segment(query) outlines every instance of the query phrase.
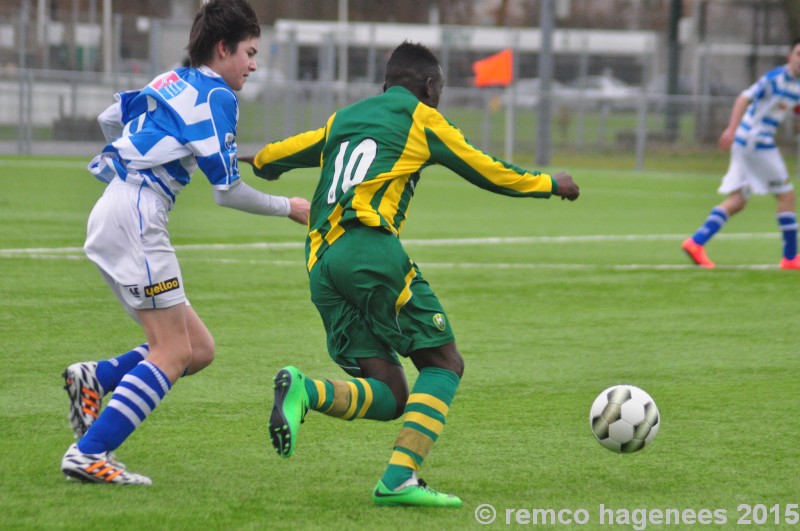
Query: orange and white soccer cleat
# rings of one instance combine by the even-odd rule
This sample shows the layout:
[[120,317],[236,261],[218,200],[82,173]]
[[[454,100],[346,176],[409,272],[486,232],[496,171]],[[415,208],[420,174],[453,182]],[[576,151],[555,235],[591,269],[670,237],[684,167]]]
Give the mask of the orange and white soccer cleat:
[[83,454],[75,442],[68,449],[62,460],[61,467],[62,471],[66,477],[84,482],[97,483],[105,483],[125,485],[139,485],[148,486],[152,484],[151,479],[143,475],[134,473],[116,465],[108,457],[108,453],[98,454]]
[[65,380],[64,388],[69,395],[70,405],[68,417],[75,438],[80,439],[98,417],[100,412],[104,391],[96,376],[97,362],[82,362],[73,364],[66,368],[62,375]]

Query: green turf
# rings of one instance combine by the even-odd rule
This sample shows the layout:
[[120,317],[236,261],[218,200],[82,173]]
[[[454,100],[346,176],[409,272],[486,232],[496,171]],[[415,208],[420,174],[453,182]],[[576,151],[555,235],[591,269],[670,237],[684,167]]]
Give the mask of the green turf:
[[[720,172],[622,172],[614,170],[574,169],[583,194],[579,202],[510,199],[485,193],[441,169],[424,172],[404,235],[408,248],[446,307],[467,367],[442,437],[426,462],[422,474],[433,487],[460,495],[466,506],[456,510],[378,508],[372,505],[369,492],[382,472],[401,422],[343,421],[310,412],[291,460],[275,457],[266,433],[273,373],[291,362],[313,377],[344,377],[326,356],[321,322],[309,300],[301,246],[303,228],[282,219],[260,218],[216,207],[202,175],[180,197],[170,222],[191,301],[217,340],[217,361],[203,373],[180,381],[153,415],[117,452],[132,470],[152,476],[152,488],[95,486],[65,482],[58,468],[70,439],[60,373],[67,364],[122,353],[143,340],[138,327],[129,320],[80,250],[88,211],[104,188],[84,171],[85,160],[4,158],[0,160],[0,338],[0,456],[0,529],[478,529],[474,514],[482,503],[495,506],[499,519],[487,528],[527,525],[524,510],[586,511],[586,525],[557,524],[548,528],[601,529],[601,504],[621,529],[636,529],[637,510],[719,511],[728,524],[660,526],[671,529],[760,527],[735,524],[748,505],[757,509],[749,519],[768,517],[762,528],[788,527],[800,493],[797,292],[800,274],[776,269],[780,251],[771,198],[756,198],[709,247],[709,253],[722,267],[714,271],[691,269],[678,246],[714,206]],[[616,455],[596,444],[588,427],[588,410],[597,393],[615,383],[637,384],[654,396],[664,422],[655,443],[636,455]],[[260,188],[282,194],[311,195],[314,172],[299,172],[272,183],[247,179]],[[39,249],[16,254],[9,249]]]

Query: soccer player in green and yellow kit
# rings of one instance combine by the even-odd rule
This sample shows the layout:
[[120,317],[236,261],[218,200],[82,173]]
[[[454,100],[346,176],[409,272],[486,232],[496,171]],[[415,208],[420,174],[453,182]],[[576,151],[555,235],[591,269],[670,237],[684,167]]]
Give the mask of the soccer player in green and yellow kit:
[[[459,497],[434,491],[416,475],[441,432],[465,367],[446,313],[416,264],[409,258],[398,239],[422,169],[440,163],[480,188],[508,196],[545,198],[555,195],[571,201],[577,199],[580,190],[567,173],[549,175],[527,171],[482,153],[467,142],[462,133],[436,110],[445,80],[436,57],[424,46],[405,42],[394,50],[387,64],[384,94],[362,100],[335,113],[323,128],[267,145],[253,157],[239,157],[253,165],[256,174],[270,180],[293,168],[321,166],[321,176],[312,201],[306,249],[311,297],[323,320],[330,357],[353,379],[345,380],[310,379],[292,365],[282,368],[275,377],[275,400],[269,423],[269,433],[279,456],[290,457],[295,449],[299,426],[309,409],[348,420],[362,418],[386,421],[405,416],[386,471],[373,490],[372,498],[377,505],[461,506]],[[398,354],[410,358],[420,373],[410,393]]]

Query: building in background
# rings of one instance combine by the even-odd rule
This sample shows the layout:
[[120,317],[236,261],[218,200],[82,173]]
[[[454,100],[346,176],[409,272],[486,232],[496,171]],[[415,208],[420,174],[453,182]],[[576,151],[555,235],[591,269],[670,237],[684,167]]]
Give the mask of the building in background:
[[[316,124],[336,106],[380,90],[387,54],[404,38],[430,46],[442,62],[448,86],[443,104],[480,112],[476,131],[469,135],[489,150],[498,130],[503,133],[507,157],[532,135],[523,126],[531,121],[515,111],[534,112],[542,100],[537,90],[542,36],[538,22],[543,1],[553,1],[555,20],[552,45],[555,80],[559,98],[555,116],[562,136],[579,150],[589,146],[641,146],[665,135],[647,125],[650,112],[670,116],[691,115],[691,142],[710,143],[728,114],[732,99],[745,84],[784,59],[787,43],[800,27],[800,0],[395,0],[387,3],[370,0],[256,0],[252,2],[264,26],[257,70],[240,94],[242,102],[261,106],[247,117],[269,116],[254,129],[261,139],[276,130],[284,137]],[[16,136],[18,152],[29,152],[34,138],[77,139],[88,137],[95,133],[94,115],[105,106],[112,91],[140,87],[154,75],[183,62],[188,31],[199,0],[0,0],[0,125]],[[505,49],[513,50],[513,81],[501,95],[497,89],[474,89],[473,63]],[[611,112],[628,114],[621,131],[612,130]],[[494,126],[500,108],[506,109],[502,128]],[[667,138],[671,143],[679,124],[672,122]],[[676,40],[667,37],[674,28]]]
[[[186,29],[200,0],[139,0],[133,3],[116,0],[0,0],[0,67],[69,70],[156,73],[180,61],[186,44]],[[773,46],[784,46],[794,33],[800,32],[800,3],[792,0],[683,0],[680,30],[682,49],[681,71],[683,79],[697,77],[695,59],[698,54],[713,55],[714,79],[737,88],[774,62]],[[282,21],[325,21],[342,24],[343,13],[346,23],[408,24],[452,27],[537,28],[541,0],[395,0],[387,3],[370,0],[307,0],[299,3],[282,0],[260,0],[253,3],[265,27],[270,61],[275,59],[277,43],[271,30]],[[653,32],[660,40],[654,60],[659,70],[664,68],[665,39],[673,0],[555,0],[558,29],[645,32]],[[638,84],[650,82],[664,71],[653,71],[647,80],[640,68],[625,68],[629,58],[610,55],[602,64],[594,61],[588,66],[592,75],[611,68],[622,81]],[[307,36],[298,35],[297,73],[301,78],[318,77],[318,50],[302,44]],[[336,61],[347,60],[346,68],[336,65],[337,74],[346,71],[363,80],[368,68],[359,68],[368,58],[362,46],[355,46],[351,54],[337,54]],[[556,64],[556,77],[565,82],[577,67],[575,54],[568,53]],[[521,77],[530,77],[537,67],[534,55],[520,57]],[[460,48],[469,31],[447,30],[450,48]],[[484,55],[486,50],[477,49],[457,66],[469,73],[469,64]],[[451,81],[466,83],[459,71],[449,72]],[[349,31],[338,29],[337,42]],[[536,43],[521,43],[529,48],[536,49]],[[734,58],[734,68],[728,59]]]

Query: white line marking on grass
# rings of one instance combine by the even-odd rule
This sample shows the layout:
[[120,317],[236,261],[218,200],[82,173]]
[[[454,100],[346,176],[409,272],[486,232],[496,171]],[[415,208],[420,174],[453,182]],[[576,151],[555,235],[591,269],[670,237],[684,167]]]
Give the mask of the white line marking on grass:
[[[434,246],[455,246],[513,244],[542,243],[608,242],[615,241],[657,241],[661,240],[682,241],[686,238],[686,234],[635,234],[631,235],[598,235],[564,236],[502,237],[468,238],[409,240],[403,240],[404,244],[411,245]],[[716,238],[731,239],[757,239],[771,237],[777,238],[777,233],[733,233],[715,235]]]
[[[681,241],[686,235],[666,234],[642,234],[638,235],[593,235],[571,236],[511,237],[421,239],[404,240],[404,244],[411,246],[453,246],[542,244],[553,243],[584,243],[618,241]],[[486,263],[454,262],[450,263],[420,262],[424,268],[473,269],[498,269],[607,270],[632,271],[637,270],[701,270],[698,266],[686,264],[565,264],[529,263]],[[85,256],[81,247],[64,247],[60,248],[36,248],[0,249],[0,258],[20,257],[30,259],[71,260],[84,260]],[[207,251],[278,249],[300,249],[304,247],[304,242],[261,242],[259,243],[229,244],[225,243],[175,245],[176,250],[185,251]],[[220,258],[189,256],[181,260],[237,264],[253,264],[279,266],[304,267],[304,261]],[[776,237],[776,233],[735,233],[718,235],[717,238],[734,239],[759,239]],[[742,265],[718,266],[719,270],[761,270],[778,269],[776,264],[750,264]]]
[[60,248],[29,248],[7,249],[0,249],[0,256],[11,256],[26,255],[33,256],[43,254],[61,254],[78,253],[83,254],[83,249],[79,247],[64,247]]
[[36,253],[24,254],[20,253],[15,255],[6,255],[0,254],[0,258],[21,257],[27,259],[61,260],[83,260],[87,258],[83,253],[79,254],[72,254],[60,253],[56,254],[48,253]]
[[[496,270],[503,269],[512,270],[516,269],[535,270],[549,269],[556,270],[617,270],[621,271],[642,270],[687,270],[706,271],[698,266],[690,264],[574,264],[549,263],[451,263],[417,262],[424,269],[433,269],[437,268],[450,269],[489,269]],[[276,266],[304,267],[306,263],[298,261],[218,258],[189,258],[182,261],[209,262],[231,264],[242,264]],[[716,270],[763,270],[778,269],[778,264],[741,264],[739,265],[717,265]]]
[[[422,239],[413,239],[403,240],[404,245],[415,246],[459,246],[560,243],[599,242],[622,241],[658,241],[662,240],[681,241],[686,238],[686,234],[635,234],[631,235],[602,235],[556,236],[460,238]],[[259,242],[255,243],[229,244],[225,243],[174,245],[176,250],[208,251],[219,250],[274,249],[296,249],[305,247],[303,242]],[[44,255],[78,253],[82,254],[83,250],[79,247],[64,247],[60,248],[34,248],[0,249],[0,256],[37,255]],[[768,233],[742,233],[720,234],[714,237],[720,239],[749,239],[778,238],[777,231]]]
[[[477,269],[506,270],[605,270],[628,271],[689,270],[704,271],[700,267],[690,264],[574,264],[548,263],[480,263],[468,262],[456,263],[418,262],[425,269]],[[298,260],[270,260],[202,257],[182,257],[181,262],[200,262],[245,265],[283,266],[290,267],[305,268],[305,262]],[[83,254],[75,254],[17,253],[15,254],[0,254],[0,257],[22,257],[26,259],[53,260],[86,260]],[[769,270],[778,268],[777,264],[743,264],[741,265],[717,265],[716,270]]]
[[67,168],[82,169],[86,168],[87,163],[80,160],[73,161],[59,160],[25,159],[4,159],[0,161],[0,167],[24,167],[47,168]]
[[[418,262],[422,268],[475,269],[545,269],[568,270],[690,270],[704,271],[704,269],[692,264],[560,264],[532,263],[436,263]],[[741,265],[716,266],[716,269],[763,270],[779,268],[777,264],[749,264]]]

